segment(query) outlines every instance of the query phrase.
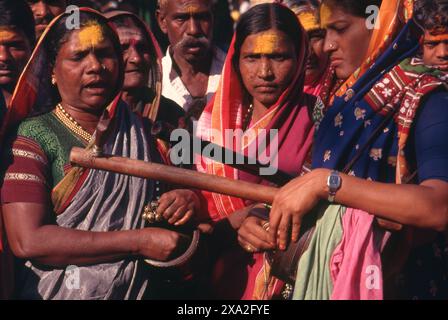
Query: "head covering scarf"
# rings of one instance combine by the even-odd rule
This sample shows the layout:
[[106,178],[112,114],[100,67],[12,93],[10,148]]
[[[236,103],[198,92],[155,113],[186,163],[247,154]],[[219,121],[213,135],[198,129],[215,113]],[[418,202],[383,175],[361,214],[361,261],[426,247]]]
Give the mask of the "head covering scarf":
[[124,11],[112,11],[105,14],[105,16],[113,25],[115,20],[125,18],[129,18],[136,23],[139,28],[146,33],[145,35],[151,48],[153,56],[152,57],[148,87],[152,89],[155,93],[153,101],[147,103],[142,111],[142,117],[148,118],[154,122],[157,116],[160,105],[161,94],[162,90],[162,67],[161,60],[163,55],[159,45],[154,35],[151,31],[146,23],[136,15],[130,12]]
[[[126,230],[142,228],[144,223],[141,218],[144,206],[155,198],[155,181],[115,174],[110,172],[72,167],[52,190],[51,196],[57,224],[61,227],[88,231],[107,231]],[[69,266],[57,269],[44,268],[29,261],[19,269],[21,287],[19,292],[22,298],[43,299],[137,299],[142,297],[148,285],[147,269],[138,259],[127,259],[114,262],[78,267],[79,275],[82,282],[82,290],[72,290],[65,284],[72,271]],[[50,81],[51,77],[47,52],[49,32],[69,13],[64,13],[53,20],[44,32],[20,78],[7,114],[7,122],[3,127],[2,133],[30,115],[41,114],[51,111],[59,101],[52,93]],[[147,161],[161,161],[159,157],[150,146],[146,131],[140,118],[121,102],[118,94],[123,79],[119,79],[116,90],[117,96],[106,109],[90,142],[86,148],[91,149],[96,136],[104,131],[100,130],[101,124],[110,126],[110,132],[105,136],[104,153]],[[87,8],[80,8],[81,12],[88,12],[107,24],[107,19],[95,11]],[[115,33],[111,33],[114,46],[121,52],[118,38]],[[122,65],[119,61],[122,75]]]
[[[419,47],[419,35],[412,20],[406,23],[406,19],[410,18],[409,1],[397,0],[382,1],[379,16],[380,28],[374,31],[366,59],[359,69],[339,88],[317,129],[313,154],[313,168],[326,168],[341,170],[353,159],[358,150],[364,146],[375,130],[383,123],[382,130],[351,168],[348,174],[370,180],[401,184],[413,175],[405,158],[405,149],[413,122],[422,97],[443,85],[430,69],[412,66],[411,59]],[[383,299],[381,262],[380,254],[390,234],[375,226],[373,216],[366,212],[337,205],[331,205],[321,213],[308,249],[300,259],[293,299]],[[380,278],[378,290],[365,290],[365,270],[359,267],[369,264],[377,266]],[[353,245],[355,241],[363,247]]]

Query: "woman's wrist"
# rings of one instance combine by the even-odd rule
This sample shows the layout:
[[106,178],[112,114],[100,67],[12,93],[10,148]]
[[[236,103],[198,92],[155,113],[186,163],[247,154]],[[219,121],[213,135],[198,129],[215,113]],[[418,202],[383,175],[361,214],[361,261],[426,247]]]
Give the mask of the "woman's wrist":
[[319,198],[324,200],[328,199],[329,192],[329,188],[327,182],[328,178],[331,173],[330,169],[323,168],[319,168],[319,169],[312,170],[316,177],[315,180],[316,182],[314,186],[315,186],[315,191]]
[[148,244],[148,239],[146,239],[146,235],[142,230],[144,229],[139,229],[135,230],[130,230],[129,232],[131,233],[129,239],[131,241],[130,245],[131,249],[131,255],[134,256],[141,256],[143,251],[148,249],[147,248]]

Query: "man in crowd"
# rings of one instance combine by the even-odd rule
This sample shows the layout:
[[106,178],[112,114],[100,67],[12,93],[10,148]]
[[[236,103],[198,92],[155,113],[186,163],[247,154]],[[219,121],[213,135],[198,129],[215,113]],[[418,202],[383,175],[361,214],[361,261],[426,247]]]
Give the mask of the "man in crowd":
[[225,58],[225,54],[212,43],[213,26],[214,18],[212,10],[213,6],[213,0],[159,0],[156,14],[159,25],[163,33],[167,34],[170,44],[162,61],[163,71],[163,88],[162,95],[174,101],[184,109],[189,117],[193,119],[198,119],[207,102],[211,99],[217,88]]
[[424,30],[424,34],[422,44],[423,58],[424,64],[436,67],[442,71],[448,72],[448,0],[421,0],[416,3],[415,12],[415,16],[417,21]]
[[65,11],[67,3],[66,0],[27,0],[28,3],[32,10],[34,16],[36,27],[36,38],[39,38],[53,18]]
[[19,77],[31,54],[35,42],[34,23],[32,12],[24,0],[0,0],[0,89],[4,97],[5,105],[8,105]]

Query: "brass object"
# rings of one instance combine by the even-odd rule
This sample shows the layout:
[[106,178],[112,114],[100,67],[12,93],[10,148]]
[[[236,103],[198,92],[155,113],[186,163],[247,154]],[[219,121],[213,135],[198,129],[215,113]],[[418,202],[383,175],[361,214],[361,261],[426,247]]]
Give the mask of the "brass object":
[[254,250],[252,246],[251,245],[247,245],[244,247],[246,251],[251,253],[255,251]]
[[143,211],[142,218],[148,222],[150,224],[152,224],[163,221],[163,215],[157,213],[158,203],[157,201],[151,201],[151,203],[145,206]]
[[292,285],[288,284],[286,284],[283,289],[281,293],[282,296],[284,300],[291,300],[293,295],[294,287]]

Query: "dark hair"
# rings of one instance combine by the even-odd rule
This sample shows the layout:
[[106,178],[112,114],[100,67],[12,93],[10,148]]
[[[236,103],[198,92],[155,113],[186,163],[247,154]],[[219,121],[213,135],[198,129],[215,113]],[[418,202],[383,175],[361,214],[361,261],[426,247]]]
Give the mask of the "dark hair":
[[289,9],[286,6],[274,3],[266,3],[264,4],[256,5],[244,13],[241,17],[236,28],[235,43],[235,52],[232,63],[233,63],[235,70],[239,70],[239,59],[241,47],[248,36],[272,29],[276,29],[285,33],[291,40],[294,44],[295,49],[297,54],[299,52],[299,48],[302,38],[305,34],[295,14]]
[[[67,42],[71,33],[78,29],[69,30],[67,27],[66,22],[69,15],[67,14],[59,20],[55,26],[50,30],[48,35],[48,39],[45,44],[45,49],[48,55],[50,65],[54,65],[58,53],[62,45]],[[103,31],[108,38],[111,39],[117,54],[117,58],[121,61],[121,48],[120,43],[116,34],[114,30],[110,27],[106,18],[98,14],[92,12],[80,11],[80,28],[81,28],[93,22],[98,23],[102,27]]]
[[35,43],[35,23],[34,19],[33,14],[29,6],[25,0],[0,0],[0,26],[12,27],[22,31],[27,38],[32,48]]
[[415,3],[414,8],[414,16],[417,23],[426,30],[443,29],[448,29],[448,0],[420,0]]
[[371,14],[371,12],[366,12],[367,7],[373,5],[380,7],[382,3],[382,0],[324,0],[321,2],[331,6],[335,6],[343,9],[353,16],[365,18],[369,17]]

